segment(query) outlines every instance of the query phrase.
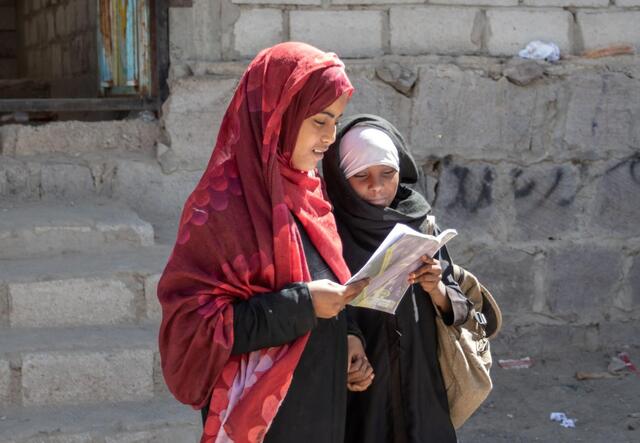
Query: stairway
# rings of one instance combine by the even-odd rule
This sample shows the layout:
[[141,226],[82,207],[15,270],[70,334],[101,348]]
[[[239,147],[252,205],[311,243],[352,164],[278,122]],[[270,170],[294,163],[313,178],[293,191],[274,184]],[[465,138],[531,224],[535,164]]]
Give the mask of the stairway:
[[[167,390],[161,374],[157,346],[157,336],[161,312],[156,296],[158,277],[171,250],[171,234],[159,237],[157,229],[129,208],[145,208],[131,203],[137,196],[146,194],[146,189],[120,189],[121,195],[129,192],[131,200],[116,198],[114,192],[103,192],[95,186],[81,186],[76,173],[83,161],[66,153],[50,152],[33,155],[0,155],[0,169],[15,178],[15,165],[27,165],[38,174],[26,175],[25,181],[0,180],[0,443],[183,443],[199,441],[201,429],[199,413],[176,402]],[[103,151],[87,153],[119,163],[143,163],[163,174],[148,152]],[[45,172],[59,164],[67,165],[66,173],[60,171],[53,182]],[[166,221],[175,224],[175,214],[169,214]],[[65,157],[64,163],[56,163],[55,158]],[[40,184],[29,189],[29,180]]]

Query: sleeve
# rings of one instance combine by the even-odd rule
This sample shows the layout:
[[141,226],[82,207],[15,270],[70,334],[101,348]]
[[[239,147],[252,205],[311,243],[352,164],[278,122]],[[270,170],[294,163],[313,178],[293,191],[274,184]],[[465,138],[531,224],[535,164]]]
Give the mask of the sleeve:
[[234,338],[231,355],[246,353],[259,349],[277,346],[290,342],[313,329],[317,321],[308,286],[303,283],[296,283],[288,286],[279,291],[257,295],[249,299],[240,301],[233,304],[233,326]]
[[352,335],[356,336],[361,340],[363,347],[367,348],[366,347],[366,342],[363,334],[353,314],[354,307],[347,305],[344,311],[346,316],[347,326],[347,335]]
[[[452,311],[442,315],[445,324],[450,325],[459,325],[465,322],[473,305],[463,293],[453,275],[453,264],[449,254],[448,250],[445,245],[437,253],[437,258],[441,263],[443,270],[442,280],[446,289],[446,294],[451,303]],[[436,233],[439,233],[439,229],[436,226]]]

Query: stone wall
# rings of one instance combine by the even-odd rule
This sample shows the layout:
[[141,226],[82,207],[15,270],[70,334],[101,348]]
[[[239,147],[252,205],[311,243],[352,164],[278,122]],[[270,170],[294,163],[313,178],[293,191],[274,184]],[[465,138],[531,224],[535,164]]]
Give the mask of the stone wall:
[[[450,245],[457,261],[475,271],[497,296],[506,314],[508,330],[521,335],[530,325],[545,326],[531,337],[544,347],[557,333],[575,344],[593,346],[633,325],[640,317],[640,171],[640,57],[627,56],[596,60],[575,59],[557,64],[474,56],[386,56],[347,61],[348,73],[357,90],[346,112],[375,112],[390,119],[403,132],[427,179],[420,186],[431,202],[441,226],[457,228],[460,234]],[[203,169],[210,155],[220,121],[246,63],[197,63],[194,74],[172,79],[171,95],[164,107],[164,123],[177,171],[170,175]],[[567,325],[578,328],[569,335]],[[146,193],[146,204],[154,199]]]
[[16,9],[14,0],[0,0],[0,79],[17,77],[17,42]]
[[48,79],[52,84],[52,97],[96,96],[97,91],[97,83],[96,14],[97,2],[81,0],[25,0],[20,3],[19,15],[22,26],[21,77],[40,79]]
[[540,39],[556,42],[564,54],[579,54],[586,50],[617,44],[640,45],[640,0],[433,0],[426,2],[411,0],[193,0],[189,8],[172,8],[170,12],[172,55],[173,62],[188,60],[208,61],[250,58],[263,48],[284,40],[299,40],[308,42],[322,49],[336,51],[342,58],[355,58],[394,54],[409,55],[432,54],[514,55],[531,40]]

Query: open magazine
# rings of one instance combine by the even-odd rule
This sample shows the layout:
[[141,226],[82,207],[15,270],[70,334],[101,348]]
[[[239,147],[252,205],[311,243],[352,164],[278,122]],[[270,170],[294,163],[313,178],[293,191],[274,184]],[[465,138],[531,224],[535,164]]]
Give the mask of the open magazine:
[[420,267],[422,263],[420,257],[424,255],[433,257],[437,251],[451,239],[457,235],[457,231],[453,229],[448,229],[436,236],[421,233],[403,224],[396,224],[391,231],[366,263],[347,283],[353,282],[365,278],[371,278],[370,283],[349,305],[368,308],[394,314],[402,298],[409,286],[408,275]]

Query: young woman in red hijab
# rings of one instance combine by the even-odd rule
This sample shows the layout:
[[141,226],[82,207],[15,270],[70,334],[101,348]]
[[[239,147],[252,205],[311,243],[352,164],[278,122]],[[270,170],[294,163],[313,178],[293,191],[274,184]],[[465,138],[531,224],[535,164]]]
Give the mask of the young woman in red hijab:
[[[366,281],[343,287],[350,274],[342,256],[342,248],[331,209],[315,167],[335,138],[336,124],[354,90],[338,57],[301,43],[282,43],[259,53],[246,70],[222,121],[215,148],[203,177],[187,200],[181,218],[177,241],[158,286],[158,296],[164,312],[159,338],[163,373],[169,388],[178,400],[203,411],[204,430],[201,442],[335,442],[343,440],[346,403],[347,369],[347,322],[342,308],[366,286]],[[370,382],[370,366],[362,364],[365,380],[351,389],[364,389]]]

